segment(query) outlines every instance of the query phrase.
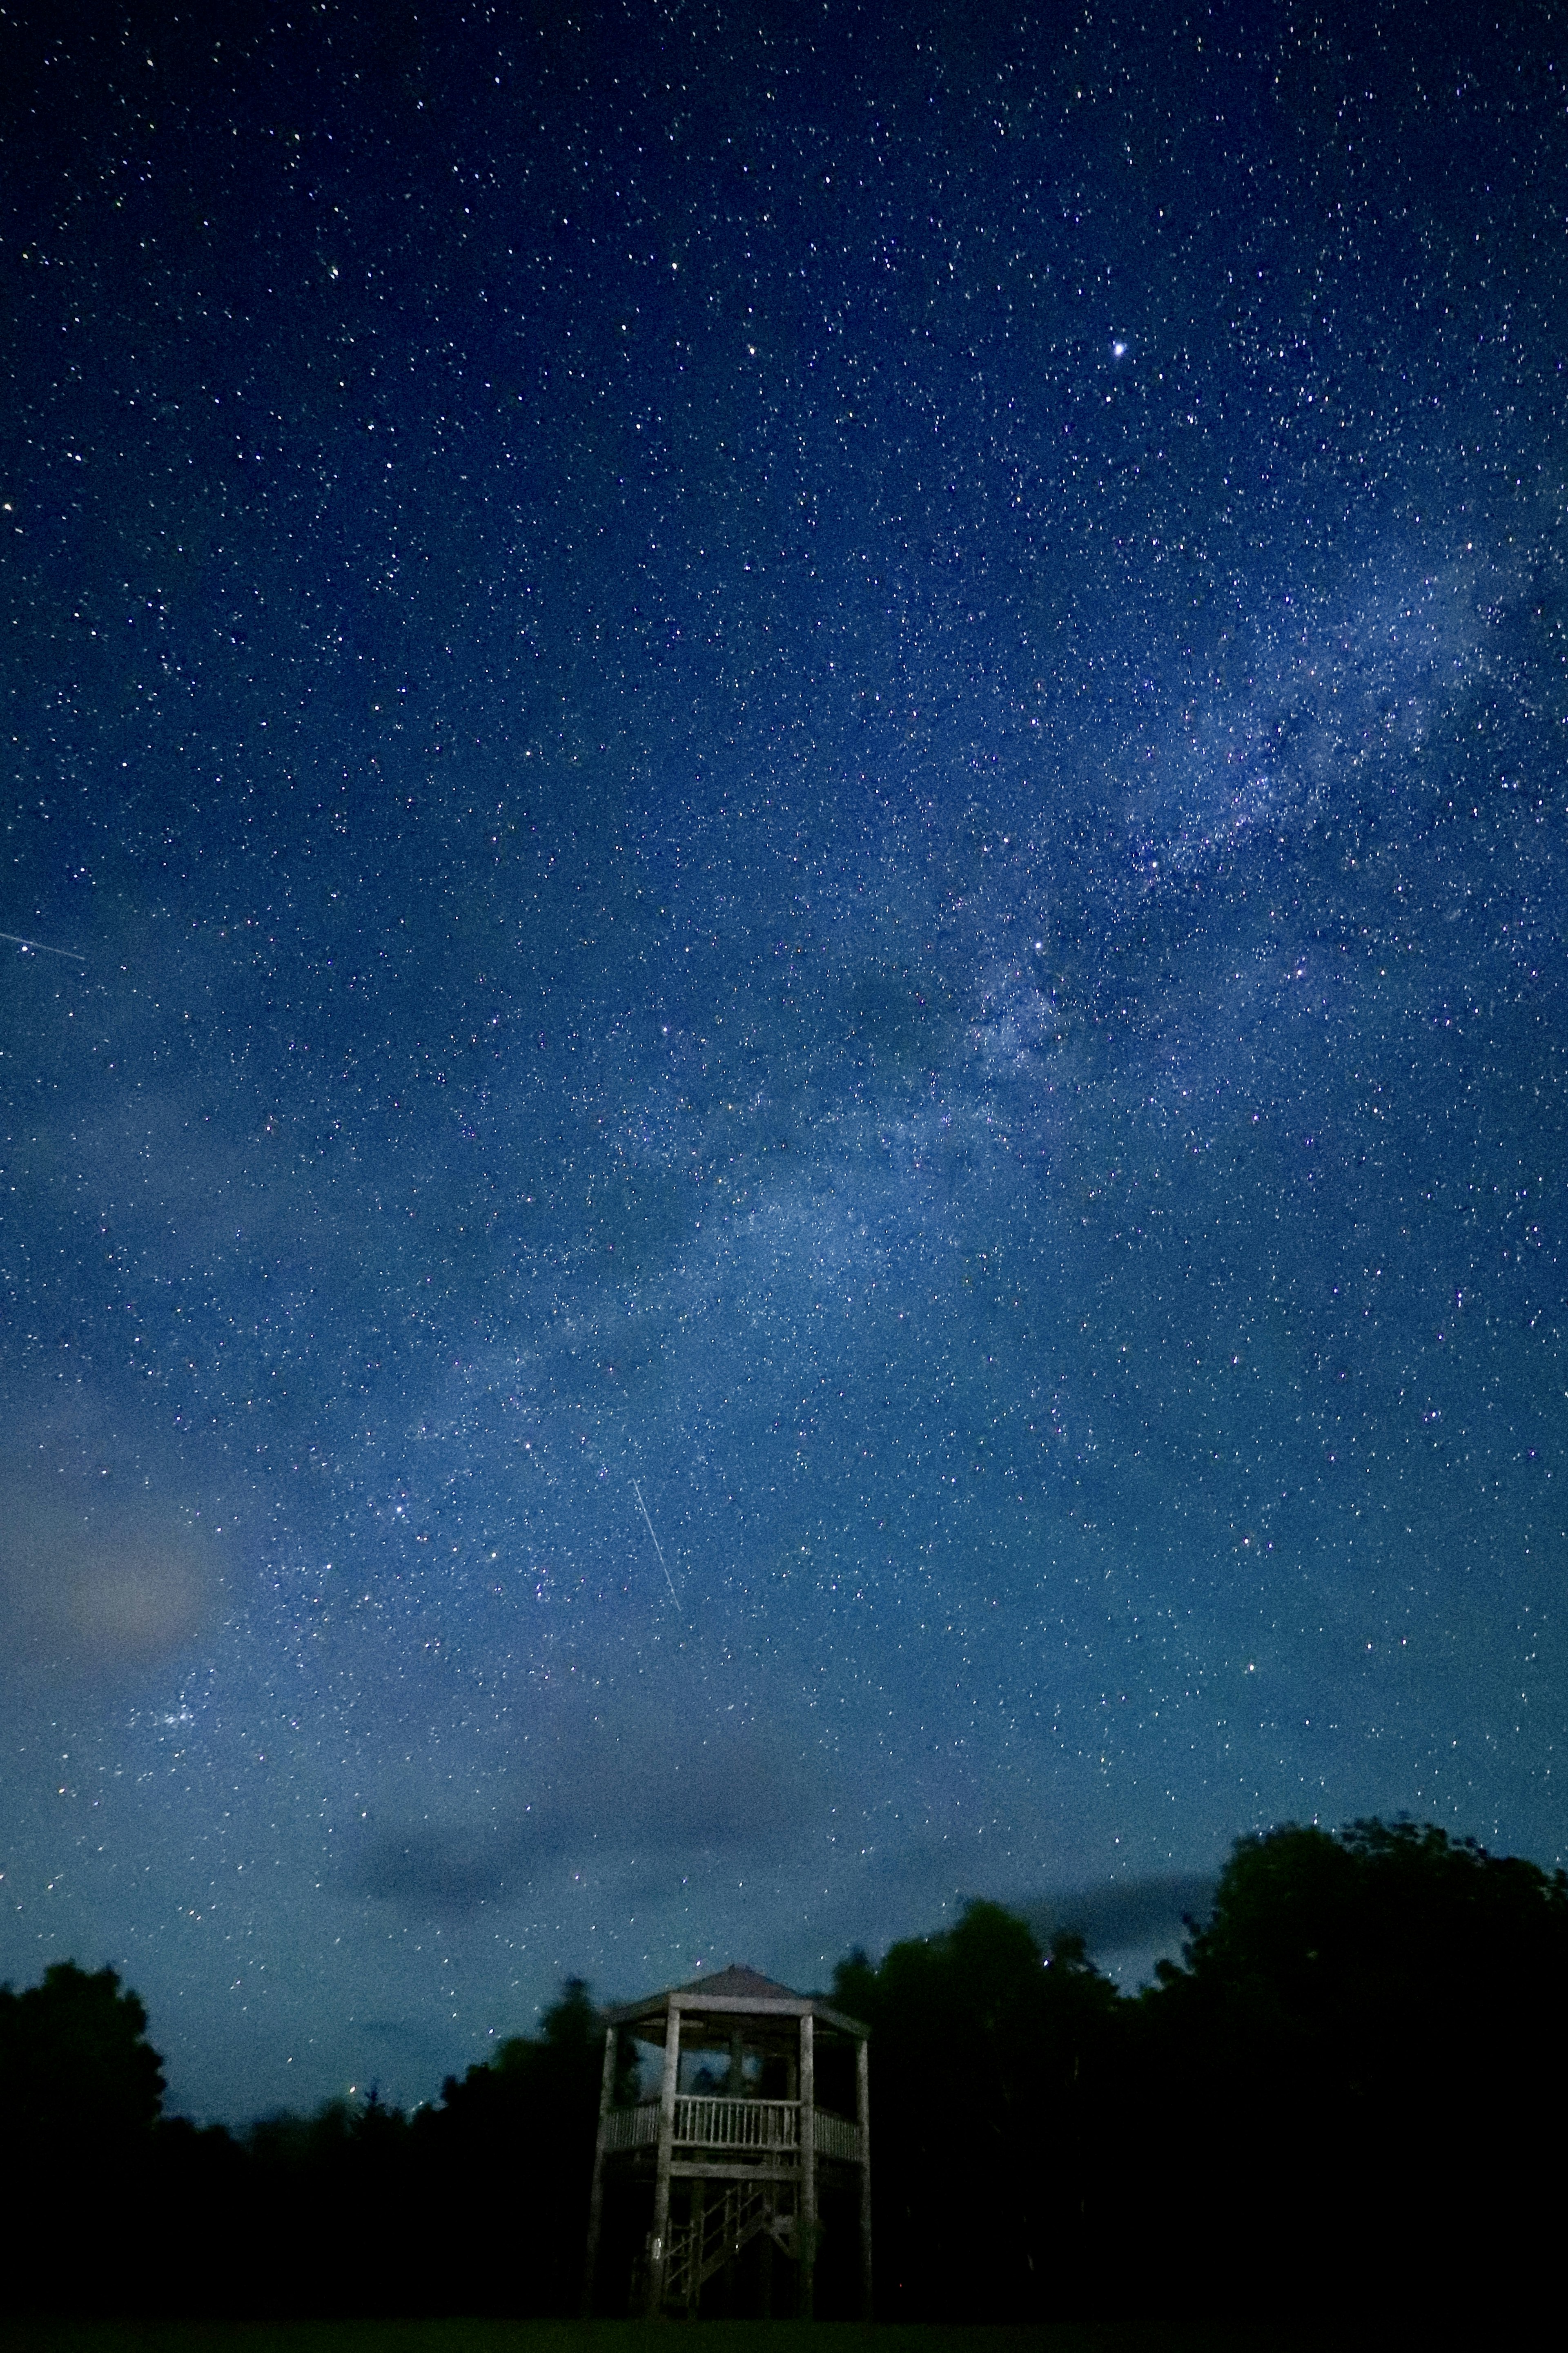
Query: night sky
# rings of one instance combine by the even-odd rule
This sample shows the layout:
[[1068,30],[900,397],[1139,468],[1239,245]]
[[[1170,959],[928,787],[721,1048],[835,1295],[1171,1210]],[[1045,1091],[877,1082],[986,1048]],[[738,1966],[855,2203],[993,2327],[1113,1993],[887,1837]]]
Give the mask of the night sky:
[[0,1978],[110,1960],[147,2000],[176,2106],[234,2118],[365,2084],[406,2102],[535,2020],[569,1970],[616,1999],[736,1959],[812,1986],[847,1948],[940,1927],[965,1894],[1087,1911],[1124,1981],[1244,1829],[1403,1810],[1552,1865],[1563,1862],[1566,981],[1568,48],[1559,11],[953,6],[245,7],[21,10],[0,28],[5,834],[0,880]]

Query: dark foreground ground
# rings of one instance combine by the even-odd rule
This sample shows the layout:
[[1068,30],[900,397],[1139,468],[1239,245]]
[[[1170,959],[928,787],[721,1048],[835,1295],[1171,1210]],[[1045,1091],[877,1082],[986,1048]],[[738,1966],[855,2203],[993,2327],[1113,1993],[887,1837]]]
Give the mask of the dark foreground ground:
[[[0,2321],[0,2345],[6,2353],[648,2353],[669,2347],[682,2324],[455,2321],[354,2321],[263,2323]],[[715,2322],[698,2325],[701,2353],[1312,2353],[1363,2343],[1362,2337],[1326,2322],[1321,2327],[1226,2322],[1199,2321],[988,2327]]]

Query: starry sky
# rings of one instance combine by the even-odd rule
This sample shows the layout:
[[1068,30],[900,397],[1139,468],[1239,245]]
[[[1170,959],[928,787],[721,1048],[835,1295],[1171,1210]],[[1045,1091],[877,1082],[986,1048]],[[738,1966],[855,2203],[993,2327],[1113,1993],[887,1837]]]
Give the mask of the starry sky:
[[1156,1943],[1247,1828],[1403,1810],[1552,1865],[1564,1861],[1564,980],[1566,55],[1559,13],[1242,7],[729,5],[298,8],[13,10],[0,34],[5,828],[0,913],[0,1978],[111,1960],[146,1999],[178,2107],[236,2118],[363,2084],[409,2101],[535,2018],[568,1970],[616,1999],[735,1959],[813,1985],[846,1949],[937,1927],[969,1894],[1091,1919],[1110,1965]]

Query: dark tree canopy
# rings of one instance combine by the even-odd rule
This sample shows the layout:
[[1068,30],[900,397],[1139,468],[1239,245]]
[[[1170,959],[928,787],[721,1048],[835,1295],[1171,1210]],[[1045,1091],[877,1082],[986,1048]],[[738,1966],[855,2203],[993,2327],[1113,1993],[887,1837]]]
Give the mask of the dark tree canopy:
[[[1300,2306],[1348,2298],[1376,2306],[1418,2293],[1407,2250],[1443,2236],[1454,2246],[1532,2245],[1559,2194],[1561,2166],[1555,2148],[1542,2156],[1540,2126],[1568,2089],[1563,1995],[1568,1978],[1568,1880],[1524,1862],[1496,1857],[1435,1827],[1369,1820],[1338,1832],[1294,1825],[1238,1841],[1219,1883],[1213,1915],[1140,2006],[1142,2098],[1178,2121],[1184,2164],[1172,2177],[1163,2225],[1169,2264],[1212,2236],[1215,2211],[1227,2215],[1237,2285]],[[1450,2279],[1445,2293],[1463,2300],[1467,2283]]]
[[112,1968],[89,1974],[69,1961],[49,1965],[40,1984],[18,1993],[0,1986],[0,2078],[7,2130],[25,2144],[68,2140],[82,2146],[121,2144],[148,2135],[159,2116],[165,2086],[161,2058],[146,2041],[147,2015],[139,1998],[122,1986]]
[[1342,2011],[1347,2002],[1395,2000],[1415,2010],[1494,1978],[1500,1963],[1527,1968],[1561,1951],[1568,1926],[1568,1874],[1545,1873],[1529,1861],[1491,1856],[1474,1840],[1455,1841],[1436,1826],[1369,1820],[1338,1832],[1291,1825],[1238,1841],[1218,1884],[1213,1915],[1186,1947],[1186,1974],[1235,1998],[1263,2000],[1303,2019]]
[[1219,1882],[1212,1917],[1190,1938],[1183,1966],[1163,1965],[1162,2000],[1225,2022],[1230,2037],[1263,2038],[1364,2081],[1398,2072],[1450,2076],[1466,2063],[1453,2030],[1460,2018],[1484,2021],[1489,2064],[1524,2033],[1539,2034],[1541,1989],[1568,1967],[1568,1878],[1518,1859],[1493,1857],[1473,1841],[1453,1841],[1440,1828],[1373,1820],[1337,1832],[1293,1825],[1238,1841]]
[[1047,1957],[1026,1924],[994,1904],[974,1901],[945,1935],[893,1945],[879,1968],[857,1951],[835,1973],[834,2000],[872,2027],[873,2143],[880,2154],[873,2169],[879,2308],[889,2316],[1006,2319],[1038,2312],[1064,2214],[1077,2198],[1073,2179],[1096,2136],[1089,2086],[1108,2072],[1116,1990],[1086,1962],[1080,1939],[1059,1936]]

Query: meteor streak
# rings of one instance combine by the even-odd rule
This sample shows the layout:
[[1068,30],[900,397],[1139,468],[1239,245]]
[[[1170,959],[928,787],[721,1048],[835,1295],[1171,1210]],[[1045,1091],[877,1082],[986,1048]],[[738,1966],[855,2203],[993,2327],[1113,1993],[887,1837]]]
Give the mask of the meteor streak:
[[28,950],[59,955],[79,961],[88,961],[87,957],[82,953],[56,947],[21,936],[0,932],[0,940],[8,941]]
[[674,1587],[666,1561],[645,1502],[642,1497],[638,1482],[634,1479],[631,1482],[667,1580],[674,1604],[679,1610],[679,1597]]

